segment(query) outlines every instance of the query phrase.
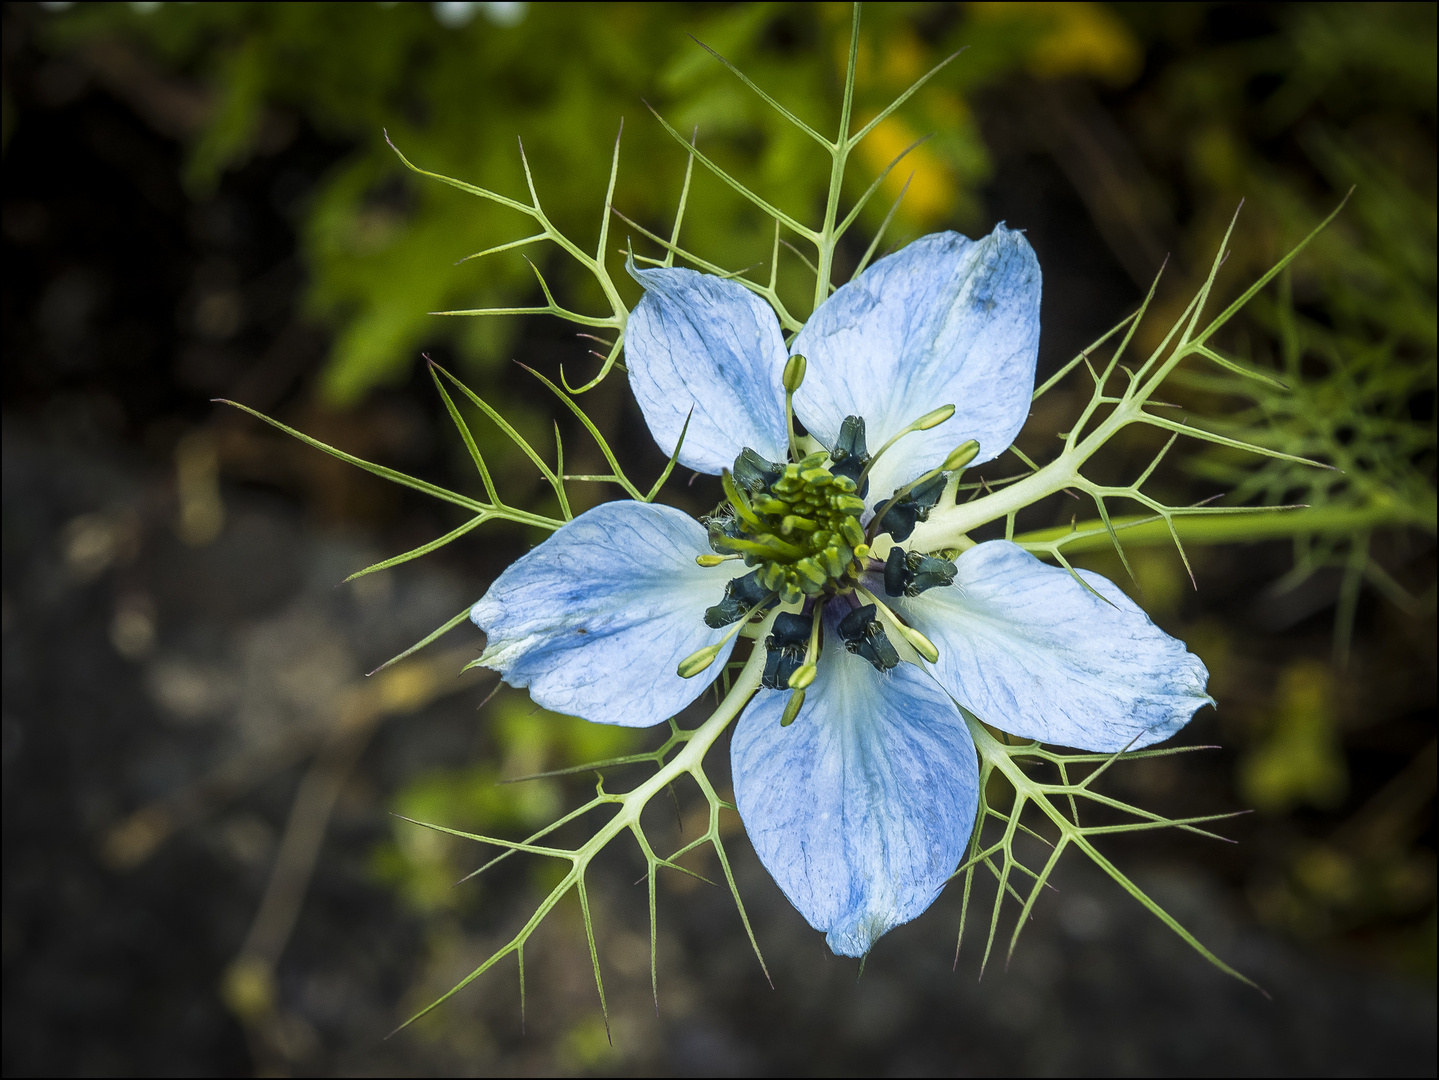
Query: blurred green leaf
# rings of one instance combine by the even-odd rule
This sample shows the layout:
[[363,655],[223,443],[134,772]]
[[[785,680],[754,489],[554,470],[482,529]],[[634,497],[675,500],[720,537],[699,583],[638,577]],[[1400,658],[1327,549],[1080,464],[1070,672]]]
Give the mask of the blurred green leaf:
[[1302,659],[1284,670],[1275,693],[1270,730],[1240,763],[1239,780],[1241,795],[1259,809],[1279,813],[1306,804],[1328,809],[1340,805],[1348,789],[1347,769],[1337,728],[1334,704],[1336,686],[1330,666]]

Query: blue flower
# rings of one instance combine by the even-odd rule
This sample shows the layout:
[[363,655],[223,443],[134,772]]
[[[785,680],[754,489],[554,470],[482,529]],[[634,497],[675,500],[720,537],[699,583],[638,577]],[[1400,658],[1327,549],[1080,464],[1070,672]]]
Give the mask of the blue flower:
[[[961,706],[988,723],[1022,737],[1094,751],[1144,747],[1175,734],[1208,699],[1205,666],[1106,579],[1080,570],[1084,583],[1004,540],[979,543],[952,560],[901,546],[938,500],[948,469],[992,459],[1007,449],[1029,412],[1037,353],[1041,271],[1025,237],[1002,226],[977,243],[952,232],[926,236],[876,263],[825,301],[787,349],[771,307],[736,282],[681,269],[631,270],[647,291],[628,321],[626,348],[630,384],[659,447],[677,455],[682,465],[724,478],[727,501],[701,523],[671,507],[628,501],[607,503],[577,517],[506,570],[470,614],[488,636],[482,661],[547,709],[626,727],[659,724],[698,698],[707,680],[690,676],[728,659],[738,629],[760,616],[770,618],[764,681],[736,724],[731,750],[736,803],[758,856],[785,893],[838,955],[863,956],[880,935],[926,910],[963,858],[976,818],[979,764]],[[799,457],[788,431],[786,392],[801,376],[792,410],[822,450]],[[882,562],[872,549],[883,532],[897,542]]]

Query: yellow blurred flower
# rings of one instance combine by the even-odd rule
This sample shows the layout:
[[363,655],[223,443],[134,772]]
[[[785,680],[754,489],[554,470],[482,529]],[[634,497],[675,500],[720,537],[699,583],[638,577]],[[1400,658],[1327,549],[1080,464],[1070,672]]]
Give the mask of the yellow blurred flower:
[[1035,42],[1028,59],[1028,67],[1033,74],[1042,78],[1056,78],[1068,75],[1090,75],[1115,85],[1125,85],[1138,75],[1143,63],[1143,51],[1139,43],[1120,18],[1106,5],[1085,2],[1073,3],[1054,2],[1032,3],[1002,2],[975,2],[968,5],[971,16],[978,20],[1017,20],[1032,21],[1046,28]]

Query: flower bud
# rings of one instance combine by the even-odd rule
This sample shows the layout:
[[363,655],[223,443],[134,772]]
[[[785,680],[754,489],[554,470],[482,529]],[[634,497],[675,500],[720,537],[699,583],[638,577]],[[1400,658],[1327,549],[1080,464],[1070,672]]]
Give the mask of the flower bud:
[[805,697],[805,691],[801,689],[793,692],[787,702],[780,719],[781,727],[787,727],[794,721],[803,705]]
[[928,430],[946,421],[955,414],[955,407],[952,403],[931,411],[913,423],[913,430]]
[[700,649],[680,662],[677,668],[677,672],[680,677],[688,679],[700,674],[712,664],[721,650],[723,643],[719,643]]
[[802,355],[796,354],[788,358],[783,370],[782,382],[785,392],[791,395],[795,393],[803,382],[807,368],[807,359]]
[[951,471],[960,469],[969,464],[978,454],[980,447],[978,442],[974,440],[968,440],[951,452],[942,466],[942,471]]

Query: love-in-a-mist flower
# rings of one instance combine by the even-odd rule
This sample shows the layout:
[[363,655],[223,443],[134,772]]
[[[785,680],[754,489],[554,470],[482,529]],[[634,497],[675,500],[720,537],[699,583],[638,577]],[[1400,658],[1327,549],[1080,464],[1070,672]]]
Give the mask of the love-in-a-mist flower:
[[[647,291],[627,323],[626,353],[630,384],[658,446],[685,466],[722,477],[727,500],[701,523],[672,507],[631,501],[609,502],[577,517],[505,571],[471,613],[488,638],[481,661],[548,709],[604,723],[641,727],[661,723],[695,700],[729,656],[741,626],[769,619],[763,684],[737,722],[730,746],[736,803],[758,856],[788,897],[839,955],[863,956],[882,933],[924,911],[963,859],[977,811],[978,759],[961,707],[990,725],[1023,737],[1096,752],[1148,746],[1177,732],[1208,699],[1206,668],[1105,578],[1046,565],[1010,541],[979,542],[954,558],[905,546],[936,504],[953,469],[993,459],[1010,445],[1030,410],[1039,335],[1040,269],[1024,236],[1001,225],[978,243],[951,232],[926,236],[878,262],[822,303],[788,348],[771,307],[736,282],[683,269],[631,270]],[[795,439],[790,410],[809,435]]]

